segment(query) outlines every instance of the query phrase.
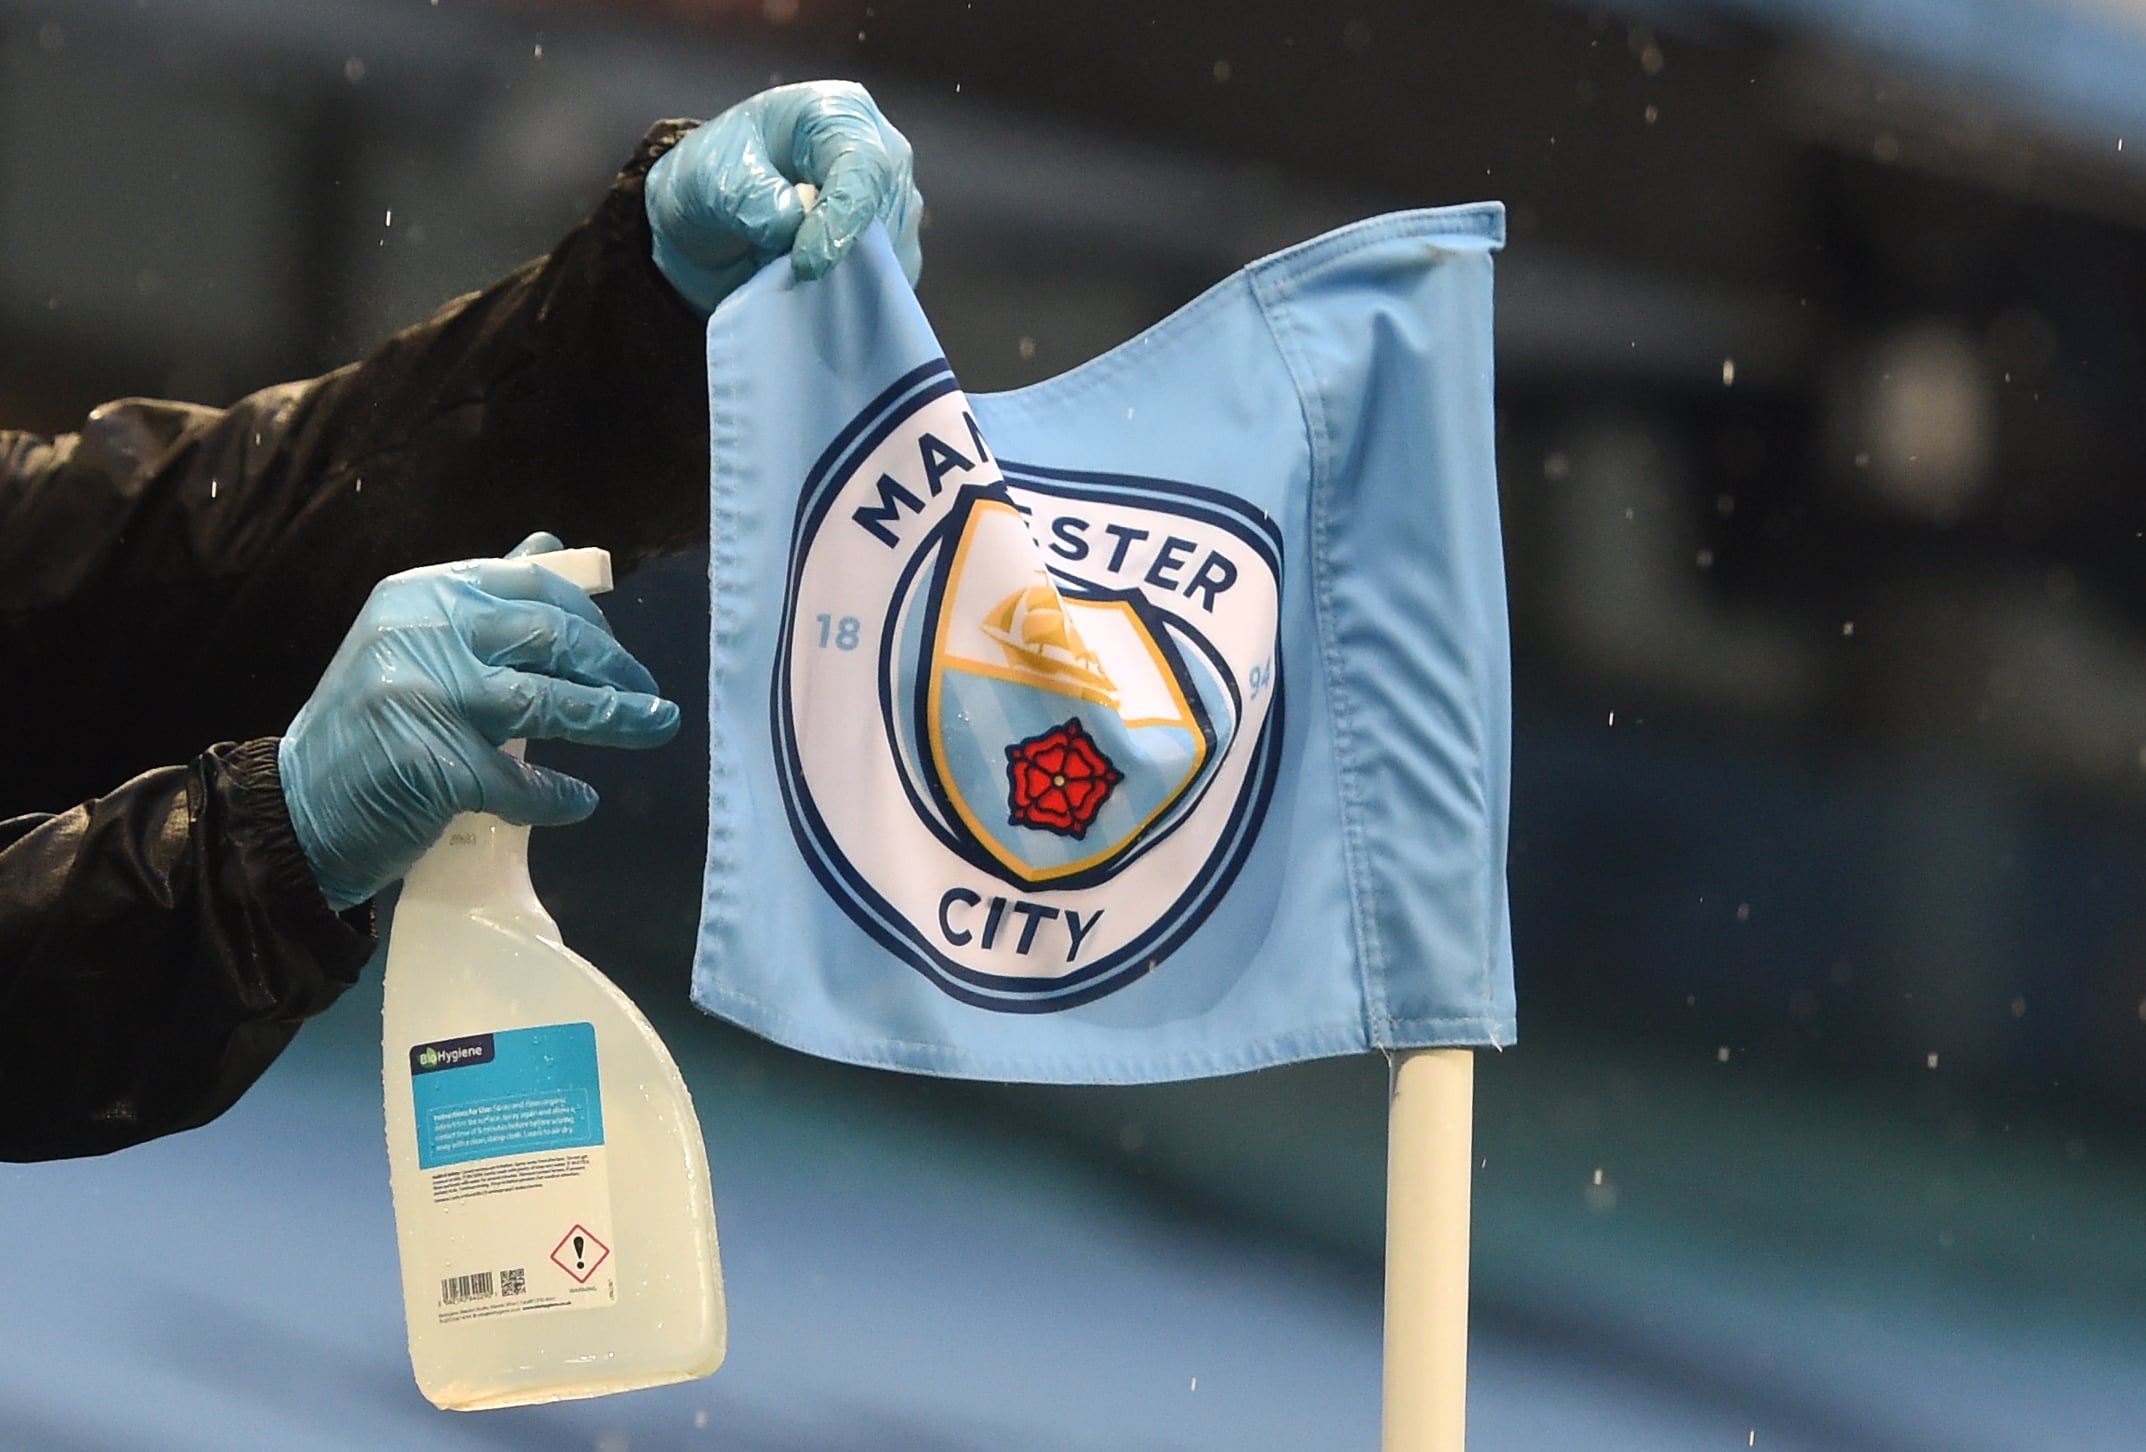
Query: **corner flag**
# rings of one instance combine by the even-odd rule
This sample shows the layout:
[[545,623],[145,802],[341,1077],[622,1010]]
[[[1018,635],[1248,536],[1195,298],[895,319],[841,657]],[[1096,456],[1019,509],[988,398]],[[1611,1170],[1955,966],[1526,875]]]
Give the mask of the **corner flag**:
[[860,1064],[964,1077],[1102,1083],[1190,1078],[1371,1049],[1504,1045],[1515,1033],[1505,874],[1510,720],[1505,600],[1492,442],[1491,255],[1503,240],[1503,211],[1484,204],[1377,217],[1252,264],[1132,341],[1054,380],[1003,395],[964,393],[880,232],[822,281],[771,266],[722,304],[710,322],[712,763],[707,871],[693,993],[701,1007],[793,1048]]

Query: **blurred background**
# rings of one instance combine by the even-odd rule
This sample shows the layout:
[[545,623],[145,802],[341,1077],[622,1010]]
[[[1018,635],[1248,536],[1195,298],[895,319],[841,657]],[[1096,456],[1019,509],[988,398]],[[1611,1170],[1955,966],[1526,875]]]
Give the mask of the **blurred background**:
[[[0,0],[0,426],[65,431],[99,400],[140,393],[215,403],[337,365],[547,246],[593,203],[650,120],[708,113],[783,79],[861,78],[913,141],[929,211],[923,300],[970,389],[1018,387],[1104,351],[1259,254],[1377,210],[1498,197],[1511,211],[1499,276],[1499,429],[1518,689],[1512,879],[1521,1045],[1479,1059],[1472,1444],[1475,1448],[2113,1449],[2146,1446],[2146,905],[2146,9],[2131,0],[1457,0],[1425,5],[992,0]],[[305,1035],[260,1091],[213,1128],[98,1163],[1,1169],[0,1445],[26,1452],[249,1447],[1054,1449],[1366,1448],[1376,1445],[1385,1063],[1353,1059],[1177,1087],[1064,1090],[912,1080],[812,1062],[748,1039],[684,1004],[700,877],[704,730],[656,760],[552,752],[606,792],[595,822],[538,840],[539,889],[573,943],[642,1001],[687,1069],[709,1136],[732,1285],[733,1353],[713,1382],[575,1406],[451,1419],[424,1406],[407,1377],[377,1112],[377,975]],[[705,709],[703,557],[644,569],[606,609],[692,717]]]

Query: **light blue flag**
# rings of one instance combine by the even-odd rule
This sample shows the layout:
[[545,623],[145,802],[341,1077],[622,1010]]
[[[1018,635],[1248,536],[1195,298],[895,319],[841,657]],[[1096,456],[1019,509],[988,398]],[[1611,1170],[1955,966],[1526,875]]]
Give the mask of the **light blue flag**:
[[758,1034],[821,1056],[902,1070],[1012,1081],[1129,1082],[1198,1077],[1375,1048],[1508,1044],[1515,1033],[1505,872],[1510,726],[1506,610],[1493,456],[1491,255],[1503,241],[1503,210],[1484,205],[1376,217],[1256,263],[1125,345],[1049,382],[997,396],[964,394],[881,234],[820,282],[772,265],[718,308],[707,333],[713,452],[710,827],[694,1000]]

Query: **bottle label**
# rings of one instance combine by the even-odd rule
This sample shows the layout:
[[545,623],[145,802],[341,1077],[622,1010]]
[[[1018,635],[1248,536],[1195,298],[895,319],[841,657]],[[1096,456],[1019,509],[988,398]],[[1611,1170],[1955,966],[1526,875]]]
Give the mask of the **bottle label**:
[[617,1249],[613,1228],[594,1025],[581,1022],[502,1031],[414,1045],[409,1050],[418,1156],[439,1226],[438,1321],[443,1324],[549,1311],[602,1308],[617,1302]]

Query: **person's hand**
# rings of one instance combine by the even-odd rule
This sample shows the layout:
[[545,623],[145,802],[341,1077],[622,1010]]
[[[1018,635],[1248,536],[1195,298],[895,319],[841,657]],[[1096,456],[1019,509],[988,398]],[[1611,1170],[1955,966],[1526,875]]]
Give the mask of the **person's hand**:
[[[788,250],[798,277],[817,278],[836,265],[875,218],[882,219],[912,285],[921,271],[918,229],[924,204],[913,182],[912,151],[907,139],[886,120],[862,86],[842,80],[785,85],[753,96],[688,134],[651,167],[644,192],[656,266],[681,296],[705,313],[767,262]],[[820,194],[808,212],[794,184],[812,182]]]
[[364,901],[406,873],[458,812],[484,811],[523,826],[579,821],[595,810],[596,791],[576,778],[517,760],[498,748],[512,738],[560,738],[586,744],[635,748],[658,746],[676,734],[679,708],[658,696],[652,675],[616,641],[602,615],[582,590],[522,557],[561,548],[556,537],[539,533],[505,559],[468,561],[409,570],[377,584],[322,678],[279,744],[279,767],[285,801],[301,847],[329,905],[340,912]]

